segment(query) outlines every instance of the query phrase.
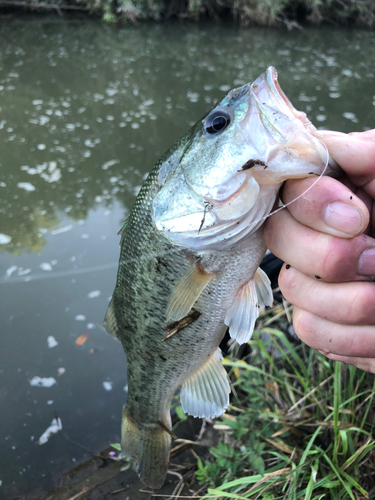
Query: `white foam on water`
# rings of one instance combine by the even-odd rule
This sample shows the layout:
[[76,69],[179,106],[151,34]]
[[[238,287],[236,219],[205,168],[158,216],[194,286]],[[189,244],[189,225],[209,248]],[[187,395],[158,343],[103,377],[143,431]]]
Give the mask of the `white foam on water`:
[[120,160],[116,159],[112,159],[114,160],[110,160],[104,163],[101,168],[104,170],[106,170],[110,167],[116,164],[120,163]]
[[104,383],[103,381],[103,386],[106,391],[110,391],[112,390],[113,382],[105,381]]
[[72,229],[73,227],[72,225],[68,225],[51,231],[51,234],[54,235],[66,232]]
[[61,419],[59,418],[54,418],[51,423],[51,424],[41,436],[37,442],[40,445],[47,443],[51,436],[56,433],[62,430],[62,426]]
[[88,294],[88,298],[95,298],[100,296],[101,292],[98,290],[93,290],[95,291],[92,291]]
[[358,123],[358,120],[355,114],[351,112],[345,112],[344,114],[343,112],[343,117],[355,123]]
[[32,380],[31,378],[30,384],[31,386],[38,387],[44,387],[48,388],[56,384],[56,380],[52,377],[42,378],[38,376],[34,376]]
[[6,276],[9,277],[14,273],[12,272],[14,272],[19,268],[16,266],[12,266],[6,270]]
[[52,336],[48,336],[47,341],[48,347],[51,348],[55,347],[59,344],[58,343],[54,337]]
[[18,276],[23,276],[30,273],[31,271],[31,269],[29,268],[23,269],[22,267],[20,268],[19,268],[18,272]]
[[30,192],[35,191],[36,188],[31,183],[25,182],[19,182],[21,183],[17,183],[17,187],[26,191]]
[[42,270],[47,271],[52,271],[52,265],[49,263],[43,263],[39,266]]

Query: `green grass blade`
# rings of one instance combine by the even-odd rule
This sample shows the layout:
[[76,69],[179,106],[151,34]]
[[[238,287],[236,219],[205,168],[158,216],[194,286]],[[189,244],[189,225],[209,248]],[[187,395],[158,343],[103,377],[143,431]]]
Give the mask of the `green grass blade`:
[[342,478],[340,474],[341,472],[334,464],[324,452],[323,456],[324,458],[330,466],[335,473],[340,483],[341,483],[345,490],[352,500],[356,500],[351,490],[351,488],[349,488],[347,484]]

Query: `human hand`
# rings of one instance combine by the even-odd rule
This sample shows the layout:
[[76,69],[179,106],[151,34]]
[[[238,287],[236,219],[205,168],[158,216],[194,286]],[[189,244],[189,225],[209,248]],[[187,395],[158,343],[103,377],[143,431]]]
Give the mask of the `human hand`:
[[[304,342],[320,351],[331,359],[355,365],[361,369],[375,373],[375,238],[375,144],[375,129],[365,132],[348,134],[326,131],[317,131],[315,135],[325,143],[332,158],[341,166],[346,174],[339,180],[323,177],[299,199],[269,218],[265,224],[264,237],[267,247],[285,262],[279,277],[280,289],[287,300],[294,304],[293,322],[296,333]],[[285,184],[282,196],[283,202],[287,203],[301,195],[316,179],[289,181]]]

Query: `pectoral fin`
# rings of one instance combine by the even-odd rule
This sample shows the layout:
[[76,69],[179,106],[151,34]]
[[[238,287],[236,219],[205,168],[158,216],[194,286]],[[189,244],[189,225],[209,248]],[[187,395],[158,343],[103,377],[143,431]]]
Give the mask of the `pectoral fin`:
[[198,263],[195,263],[183,276],[177,283],[172,291],[167,308],[166,313],[167,321],[177,321],[186,316],[187,316],[197,299],[216,273],[208,273],[201,268]]
[[270,282],[266,274],[259,267],[253,279],[243,285],[238,291],[232,304],[227,310],[224,322],[229,326],[229,335],[240,344],[247,343],[250,339],[254,330],[255,322],[259,315],[259,307],[272,306],[273,298]]
[[250,339],[254,329],[255,322],[259,314],[258,302],[255,283],[254,280],[250,280],[239,289],[231,306],[227,309],[224,322],[229,328],[229,335],[240,344],[247,343]]
[[206,418],[214,418],[219,416],[224,413],[229,404],[229,398],[230,388],[228,378],[225,370],[221,363],[222,355],[219,347],[203,366],[182,385],[180,397],[182,409],[187,413],[195,417]]
[[273,295],[270,281],[266,273],[260,268],[258,268],[255,274],[254,279],[258,300],[258,305],[261,307],[271,307],[273,303]]

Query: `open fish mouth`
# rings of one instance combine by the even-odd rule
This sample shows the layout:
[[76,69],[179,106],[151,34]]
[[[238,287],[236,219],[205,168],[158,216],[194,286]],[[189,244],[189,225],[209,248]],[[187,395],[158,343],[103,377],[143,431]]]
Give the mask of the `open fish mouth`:
[[256,91],[259,84],[257,80],[264,78],[264,82],[267,86],[270,93],[272,94],[282,107],[287,107],[289,111],[293,116],[299,120],[306,126],[310,125],[311,123],[304,112],[297,110],[290,101],[281,88],[278,81],[278,74],[276,69],[271,65],[251,86],[254,91]]

